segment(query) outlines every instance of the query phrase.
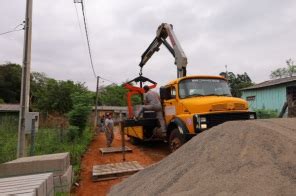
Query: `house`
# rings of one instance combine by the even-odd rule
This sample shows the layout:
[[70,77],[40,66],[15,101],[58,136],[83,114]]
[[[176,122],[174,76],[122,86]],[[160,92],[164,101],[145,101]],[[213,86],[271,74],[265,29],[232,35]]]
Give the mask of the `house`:
[[[99,119],[106,115],[106,113],[108,113],[112,114],[113,119],[117,122],[120,120],[120,114],[123,119],[125,119],[126,118],[128,110],[127,107],[115,106],[98,106],[97,111],[98,109],[98,119]],[[93,106],[92,109],[92,113],[90,117],[91,121],[93,122],[95,118],[95,106]]]
[[242,98],[248,101],[250,110],[263,109],[268,109],[275,110],[280,113],[286,101],[288,104],[288,116],[296,116],[296,76],[291,76],[293,77],[282,78],[263,82],[247,88],[242,89]]

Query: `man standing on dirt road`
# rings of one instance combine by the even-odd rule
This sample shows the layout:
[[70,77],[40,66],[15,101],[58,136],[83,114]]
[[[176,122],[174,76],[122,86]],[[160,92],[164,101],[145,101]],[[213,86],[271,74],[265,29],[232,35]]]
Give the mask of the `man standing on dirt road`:
[[160,133],[161,137],[165,137],[166,135],[166,127],[162,111],[162,107],[159,95],[157,94],[159,93],[150,90],[149,86],[145,85],[143,88],[145,93],[144,94],[144,101],[145,105],[141,106],[138,111],[137,111],[135,116],[137,120],[138,117],[145,111],[143,110],[148,110],[155,111],[156,113],[156,117],[159,121],[161,128],[157,130],[156,131],[159,136]]
[[113,141],[114,137],[114,133],[113,128],[114,130],[114,122],[112,118],[112,115],[109,113],[106,114],[105,125],[105,132],[107,143],[107,147],[111,147],[111,145]]

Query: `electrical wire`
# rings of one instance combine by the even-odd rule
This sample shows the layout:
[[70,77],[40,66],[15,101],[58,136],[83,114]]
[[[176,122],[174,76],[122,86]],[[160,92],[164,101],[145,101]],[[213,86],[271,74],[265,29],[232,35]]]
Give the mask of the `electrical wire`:
[[76,4],[77,3],[74,3],[76,12],[77,19],[80,31],[81,36],[83,39],[83,34],[82,29],[79,18],[78,10]]
[[86,16],[85,12],[83,0],[81,2],[82,8],[83,18],[85,30],[87,41],[88,49],[90,60],[91,65],[93,73],[96,79],[97,76],[94,68],[92,56],[91,50],[89,37],[88,32],[86,20],[85,14]]
[[118,84],[118,83],[108,79],[104,78],[103,79],[100,75],[99,78],[105,81],[112,82],[110,83]]
[[[0,35],[9,34],[10,33],[19,31],[24,30],[24,26],[25,22],[24,22],[20,24],[18,24],[15,28],[14,26],[13,30],[8,31],[1,33],[0,34]],[[22,26],[22,28],[20,29],[16,29],[20,26]]]
[[[88,33],[87,22],[86,18],[86,14],[84,6],[83,0],[80,1],[82,2],[74,2],[74,4],[79,3],[81,3],[82,9],[83,19],[84,25],[86,36],[88,48],[89,58],[90,56],[90,61],[93,73],[96,79],[98,77],[104,81],[106,81],[114,84],[118,84],[118,83],[108,79],[104,78],[100,76],[97,76],[94,68],[92,54],[91,52],[90,41]],[[80,24],[79,19],[78,11],[76,5],[75,5],[77,20],[78,18],[78,22],[81,34],[82,36],[82,29]]]

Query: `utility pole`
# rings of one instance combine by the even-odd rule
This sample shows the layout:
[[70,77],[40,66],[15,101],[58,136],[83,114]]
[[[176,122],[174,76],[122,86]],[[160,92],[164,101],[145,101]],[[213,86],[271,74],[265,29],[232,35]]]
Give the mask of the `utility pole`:
[[95,111],[95,115],[94,126],[94,130],[96,130],[98,118],[98,109],[97,111],[98,105],[98,99],[99,85],[99,78],[101,77],[97,76],[97,81],[96,92],[96,96]]
[[19,125],[18,136],[17,157],[19,157],[17,158],[26,156],[25,141],[25,119],[26,114],[29,110],[29,103],[30,81],[30,75],[31,57],[32,25],[32,8],[33,0],[27,0],[26,3],[25,29],[24,38],[23,59],[22,75],[21,92],[20,102],[21,106],[19,114]]
[[227,65],[225,65],[226,73],[226,79],[228,83],[228,72]]

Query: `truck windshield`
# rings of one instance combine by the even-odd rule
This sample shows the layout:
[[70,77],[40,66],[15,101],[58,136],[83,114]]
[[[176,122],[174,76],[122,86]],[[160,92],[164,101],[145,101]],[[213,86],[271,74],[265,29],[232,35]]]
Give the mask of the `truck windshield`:
[[199,96],[231,96],[230,90],[228,85],[226,81],[222,79],[204,78],[199,79],[193,78],[189,78],[191,79],[185,79],[179,82],[179,97],[181,98],[185,98]]

